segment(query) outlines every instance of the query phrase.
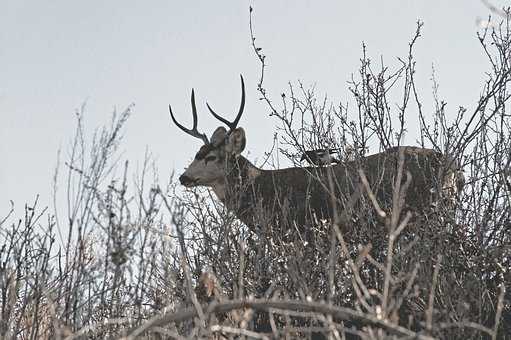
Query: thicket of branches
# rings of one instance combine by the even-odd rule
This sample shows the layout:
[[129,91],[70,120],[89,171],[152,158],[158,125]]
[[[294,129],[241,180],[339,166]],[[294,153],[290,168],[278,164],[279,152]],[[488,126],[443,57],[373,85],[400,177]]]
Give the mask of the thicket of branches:
[[294,162],[306,149],[339,148],[344,160],[359,159],[365,155],[404,143],[406,132],[419,122],[418,145],[438,150],[460,164],[466,182],[456,200],[436,205],[417,219],[403,213],[401,181],[395,187],[391,204],[370,200],[371,187],[366,186],[358,208],[333,221],[319,221],[304,234],[303,228],[258,232],[245,227],[204,188],[183,192],[176,188],[172,177],[161,182],[149,153],[134,175],[130,163],[120,161],[119,151],[123,128],[133,107],[114,115],[110,124],[96,131],[88,142],[81,112],[77,113],[77,128],[62,168],[66,171],[54,173],[55,203],[60,194],[66,198],[66,216],[59,216],[39,207],[37,201],[26,205],[23,216],[16,217],[11,213],[0,222],[0,337],[10,339],[136,338],[334,338],[502,339],[511,337],[511,279],[511,139],[508,84],[511,79],[511,22],[505,20],[500,26],[481,32],[479,39],[489,62],[488,75],[474,109],[453,108],[441,99],[433,76],[434,108],[423,106],[415,81],[414,46],[420,36],[421,22],[411,40],[408,54],[393,67],[371,60],[364,45],[360,67],[349,84],[350,104],[333,104],[302,84],[292,85],[275,101],[264,88],[265,56],[252,35],[254,50],[262,65],[258,91],[278,124],[278,146],[269,157],[282,155]]

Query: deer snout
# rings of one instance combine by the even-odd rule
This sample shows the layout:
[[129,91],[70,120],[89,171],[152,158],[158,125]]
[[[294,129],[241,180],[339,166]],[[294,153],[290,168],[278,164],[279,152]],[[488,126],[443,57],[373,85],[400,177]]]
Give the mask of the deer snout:
[[179,178],[180,183],[185,186],[192,186],[194,184],[195,180],[188,176],[183,174]]

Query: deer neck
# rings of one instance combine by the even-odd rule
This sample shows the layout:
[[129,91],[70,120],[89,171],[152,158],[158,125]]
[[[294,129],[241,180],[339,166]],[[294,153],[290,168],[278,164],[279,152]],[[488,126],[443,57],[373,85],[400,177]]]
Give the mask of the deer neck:
[[226,169],[226,175],[223,179],[216,182],[211,186],[216,196],[224,203],[232,196],[237,196],[241,189],[245,188],[249,185],[254,183],[256,179],[262,172],[262,170],[258,168],[245,158],[243,156],[239,156],[228,162]]

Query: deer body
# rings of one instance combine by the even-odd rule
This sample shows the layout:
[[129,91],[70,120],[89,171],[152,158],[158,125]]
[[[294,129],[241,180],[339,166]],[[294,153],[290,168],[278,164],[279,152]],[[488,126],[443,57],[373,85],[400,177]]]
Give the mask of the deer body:
[[236,126],[243,112],[245,92],[242,77],[242,103],[238,114],[234,122],[229,122],[218,115],[207,105],[212,114],[230,127],[229,132],[223,127],[217,128],[209,141],[206,136],[197,132],[197,118],[193,90],[192,99],[193,129],[186,129],[176,121],[170,109],[172,119],[182,130],[204,141],[194,160],[180,178],[180,183],[187,187],[204,186],[212,188],[218,198],[243,222],[249,226],[264,223],[271,223],[304,225],[321,219],[333,219],[335,203],[338,212],[346,208],[360,187],[359,168],[363,171],[379,203],[384,207],[391,207],[394,182],[397,174],[399,154],[404,155],[403,183],[408,172],[412,178],[405,194],[404,209],[418,212],[429,207],[434,199],[438,199],[449,175],[456,172],[444,168],[447,162],[442,154],[433,150],[414,147],[397,147],[356,160],[325,167],[298,167],[275,170],[265,170],[257,168],[241,154],[247,144],[244,130]]
[[[211,186],[217,197],[245,224],[252,225],[264,222],[271,223],[277,219],[295,222],[298,226],[322,219],[332,219],[334,214],[333,203],[337,204],[338,211],[342,211],[346,204],[355,193],[359,183],[358,169],[363,170],[379,202],[384,207],[391,205],[394,181],[397,173],[399,152],[404,152],[405,160],[404,170],[412,173],[412,182],[406,193],[405,202],[405,209],[418,212],[429,207],[438,195],[434,195],[439,184],[436,180],[444,157],[433,150],[413,147],[400,147],[366,157],[358,161],[353,161],[328,167],[299,167],[276,170],[265,170],[257,168],[241,155],[227,165],[224,179]],[[328,171],[333,179],[333,188],[329,186]],[[335,198],[333,202],[331,192]]]

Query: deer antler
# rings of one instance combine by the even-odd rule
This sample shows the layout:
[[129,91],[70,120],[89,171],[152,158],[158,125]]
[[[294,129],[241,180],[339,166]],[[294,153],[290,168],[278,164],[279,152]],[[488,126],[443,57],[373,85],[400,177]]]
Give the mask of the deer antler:
[[192,129],[189,129],[180,124],[175,118],[172,111],[170,104],[169,105],[169,110],[171,117],[173,121],[178,127],[179,128],[186,133],[194,137],[201,139],[205,144],[209,144],[209,141],[207,137],[204,133],[200,133],[197,129],[197,114],[195,101],[194,90],[192,89],[191,97],[191,101],[193,121],[193,125]]
[[239,121],[242,115],[244,109],[245,101],[245,91],[244,80],[242,75],[240,75],[241,81],[241,87],[242,93],[241,98],[241,102],[240,106],[239,111],[234,121],[231,122],[222,117],[214,112],[207,102],[206,104],[207,106],[212,115],[219,120],[225,124],[230,128],[230,132],[236,128]]

